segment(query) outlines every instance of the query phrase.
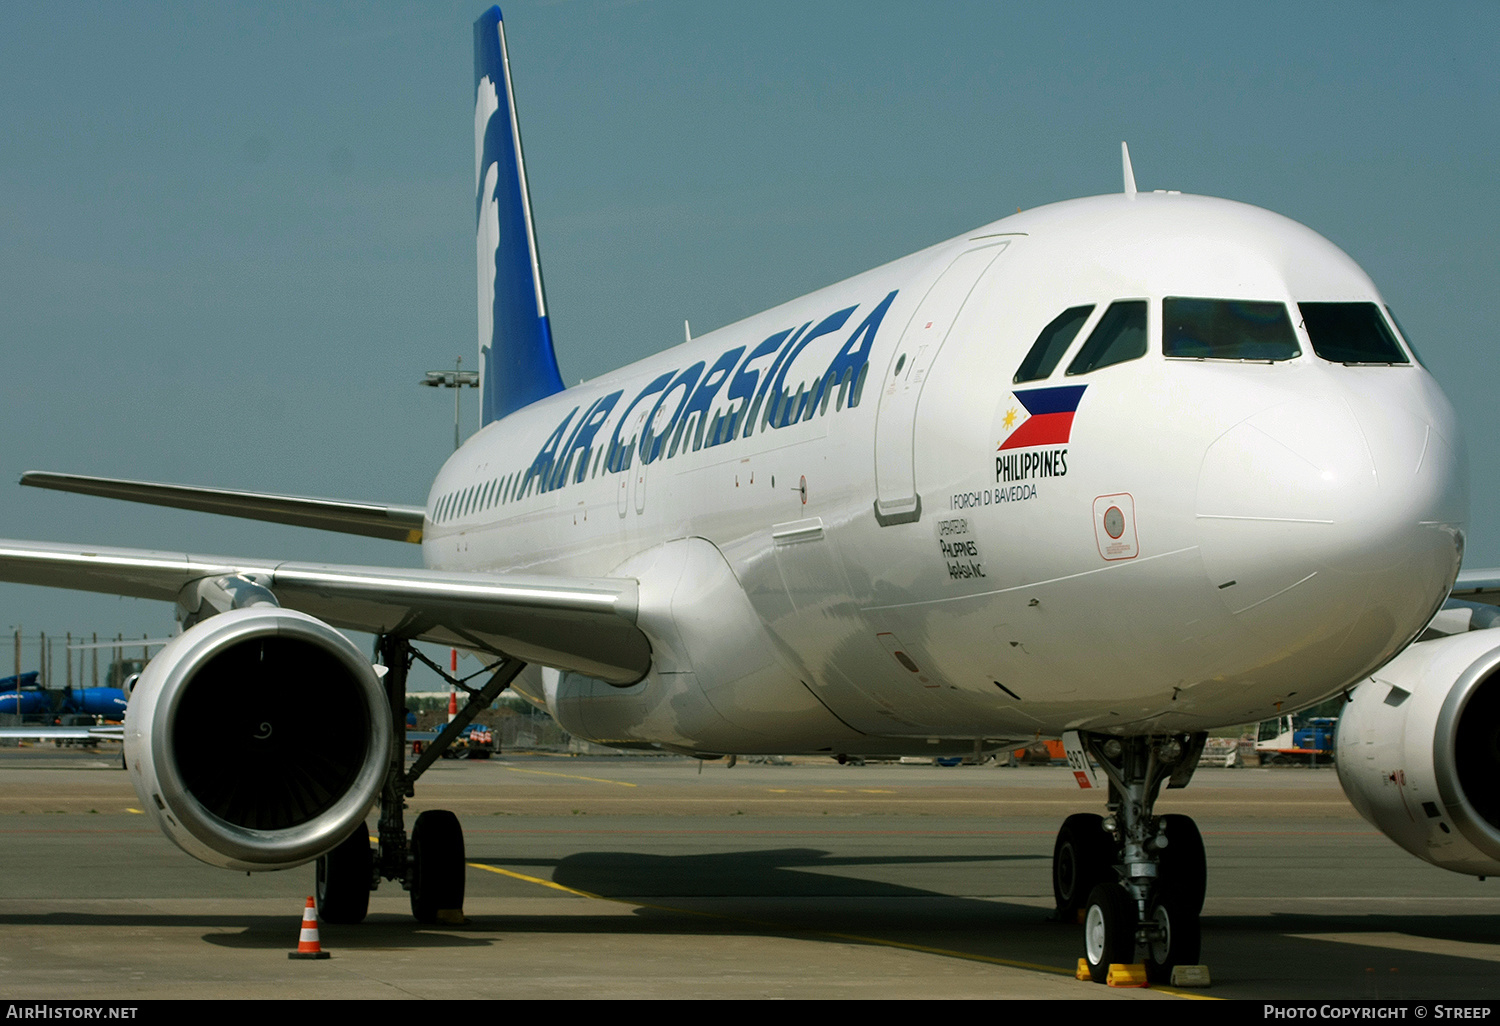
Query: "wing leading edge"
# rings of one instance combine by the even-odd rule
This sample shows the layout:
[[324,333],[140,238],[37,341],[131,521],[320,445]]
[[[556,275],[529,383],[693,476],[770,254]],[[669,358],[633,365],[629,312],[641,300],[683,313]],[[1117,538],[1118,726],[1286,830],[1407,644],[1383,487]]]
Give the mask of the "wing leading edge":
[[199,582],[238,575],[270,590],[280,605],[316,616],[335,627],[488,651],[625,685],[640,679],[650,667],[651,644],[636,624],[639,588],[634,580],[450,572],[240,559],[132,549],[91,548],[0,539],[0,580],[183,603],[186,609],[197,608],[190,592]]
[[1450,594],[1451,598],[1500,606],[1500,569],[1488,568],[1464,571],[1459,574]]
[[123,741],[123,726],[112,725],[108,726],[76,727],[46,726],[22,727],[0,727],[0,739],[14,740],[63,741]]
[[359,502],[195,486],[148,482],[28,470],[21,478],[22,485],[319,529],[419,544],[422,538],[424,511],[423,507]]

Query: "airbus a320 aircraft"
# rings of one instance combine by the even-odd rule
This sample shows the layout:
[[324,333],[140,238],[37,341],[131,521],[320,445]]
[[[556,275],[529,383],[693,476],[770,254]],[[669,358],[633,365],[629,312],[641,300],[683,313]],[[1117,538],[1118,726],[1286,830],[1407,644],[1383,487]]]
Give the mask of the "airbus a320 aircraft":
[[[553,351],[500,16],[493,8],[475,24],[476,221],[484,426],[440,468],[424,506],[376,505],[32,472],[23,483],[420,543],[426,570],[402,570],[18,542],[0,543],[0,578],[173,601],[184,629],[143,673],[126,717],[128,766],[145,807],[188,854],[236,870],[275,870],[318,860],[318,894],[326,920],[363,919],[373,879],[399,880],[426,921],[463,904],[462,831],[451,812],[423,812],[407,838],[402,799],[445,741],[506,686],[545,707],[569,733],[603,744],[694,753],[944,754],[1041,736],[1066,737],[1080,775],[1096,762],[1107,783],[1106,815],[1070,816],[1057,835],[1053,872],[1059,914],[1083,922],[1093,976],[1142,954],[1154,980],[1198,959],[1206,873],[1203,844],[1190,818],[1154,814],[1159,788],[1187,785],[1211,727],[1257,721],[1355,688],[1341,737],[1340,768],[1355,803],[1397,840],[1439,865],[1474,874],[1500,873],[1500,812],[1495,795],[1500,646],[1480,631],[1413,644],[1451,594],[1460,565],[1468,506],[1465,447],[1452,411],[1367,276],[1341,251],[1305,226],[1253,206],[1172,192],[1139,193],[1124,153],[1124,191],[1021,212],[700,337],[576,388],[563,388]],[[421,761],[405,766],[400,711],[415,640],[459,646],[492,660],[491,678]],[[376,667],[338,629],[378,634]],[[371,850],[364,819],[379,802],[379,844]]]

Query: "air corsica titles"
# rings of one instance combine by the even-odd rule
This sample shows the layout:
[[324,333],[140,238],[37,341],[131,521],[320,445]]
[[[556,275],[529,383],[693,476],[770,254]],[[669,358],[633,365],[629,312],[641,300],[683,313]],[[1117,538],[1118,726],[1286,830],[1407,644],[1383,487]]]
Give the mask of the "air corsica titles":
[[[637,455],[646,465],[687,451],[723,445],[749,438],[755,432],[787,427],[828,413],[859,405],[877,332],[899,289],[886,295],[853,329],[821,375],[790,388],[786,381],[789,370],[812,341],[841,331],[859,308],[855,305],[837,311],[820,320],[777,332],[752,348],[737,346],[720,354],[710,365],[706,360],[659,375],[630,400],[618,417],[603,455],[603,470],[615,474],[629,469]],[[626,393],[620,389],[596,399],[586,408],[577,405],[551,433],[525,473],[516,497],[545,493],[585,479],[593,454],[595,440]],[[639,436],[621,438],[626,426],[640,423]],[[651,404],[643,421],[634,416]],[[721,389],[725,400],[715,405]]]

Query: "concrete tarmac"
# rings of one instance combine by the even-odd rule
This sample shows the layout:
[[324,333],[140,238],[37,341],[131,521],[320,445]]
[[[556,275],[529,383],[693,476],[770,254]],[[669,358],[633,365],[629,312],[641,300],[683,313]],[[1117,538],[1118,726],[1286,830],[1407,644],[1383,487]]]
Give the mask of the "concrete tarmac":
[[0,998],[863,998],[1007,998],[1137,1000],[1217,998],[1496,1000],[1500,993],[1500,885],[1446,872],[1408,856],[1352,812],[1331,769],[1200,770],[1190,789],[1166,793],[1157,810],[1192,814],[1204,835],[1210,865],[1202,952],[1214,983],[1207,991],[1117,990],[1073,980],[1083,929],[1051,921],[1050,855],[1057,826],[1072,811],[1102,811],[1102,800],[1077,790],[1065,769],[883,765],[704,763],[683,759],[510,756],[485,762],[440,762],[419,783],[407,824],[424,808],[452,808],[464,822],[468,871],[465,925],[417,925],[399,885],[383,883],[360,927],[322,925],[325,962],[291,962],[313,867],[249,876],[206,867],[178,850],[145,817],[114,752],[12,747],[0,750]]

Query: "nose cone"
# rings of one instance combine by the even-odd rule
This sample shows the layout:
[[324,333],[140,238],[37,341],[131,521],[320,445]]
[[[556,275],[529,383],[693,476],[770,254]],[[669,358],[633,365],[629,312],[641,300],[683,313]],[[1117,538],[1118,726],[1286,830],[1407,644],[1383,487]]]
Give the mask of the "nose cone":
[[1348,682],[1391,657],[1421,629],[1447,594],[1458,571],[1467,511],[1467,469],[1462,446],[1440,393],[1424,389],[1418,402],[1406,390],[1419,370],[1336,368],[1351,374],[1402,375],[1381,383],[1381,390],[1345,388],[1321,394],[1296,396],[1246,419],[1217,439],[1204,454],[1197,497],[1197,518],[1204,569],[1221,601],[1247,631],[1288,651],[1315,654],[1310,668],[1329,688]]

